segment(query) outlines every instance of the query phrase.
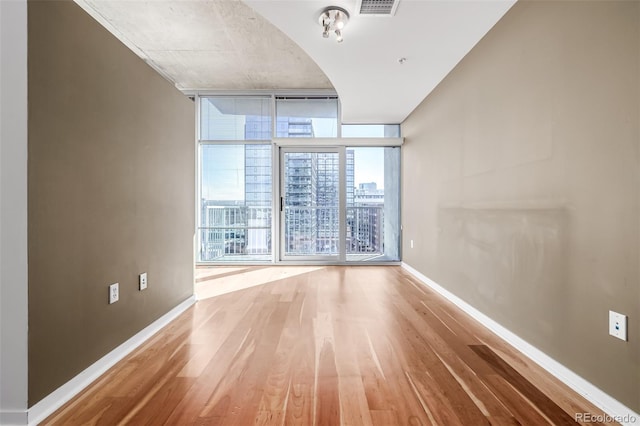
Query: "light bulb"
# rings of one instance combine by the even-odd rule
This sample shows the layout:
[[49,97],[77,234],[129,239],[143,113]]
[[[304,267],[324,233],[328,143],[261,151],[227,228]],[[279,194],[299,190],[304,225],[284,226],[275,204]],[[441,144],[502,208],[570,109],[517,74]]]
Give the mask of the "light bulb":
[[338,29],[335,30],[336,38],[337,42],[339,43],[343,42],[343,37],[341,31]]
[[339,30],[341,30],[344,28],[345,24],[345,23],[342,17],[342,13],[338,11],[336,14],[334,22],[334,27]]

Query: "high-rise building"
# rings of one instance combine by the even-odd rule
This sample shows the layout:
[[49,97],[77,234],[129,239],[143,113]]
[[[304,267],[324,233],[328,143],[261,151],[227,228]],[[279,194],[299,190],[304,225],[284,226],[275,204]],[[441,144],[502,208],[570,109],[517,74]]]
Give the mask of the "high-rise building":
[[[247,209],[247,217],[246,254],[271,254],[272,191],[272,152],[270,144],[263,145],[245,145],[245,205]],[[276,137],[313,137],[314,133],[311,119],[295,117],[278,117],[276,124]],[[309,232],[303,241],[290,242],[299,250],[306,253],[316,245],[317,238],[316,233],[317,223],[310,218],[311,209],[306,212],[296,211],[294,225],[305,231]],[[316,172],[314,166],[312,171],[307,166],[304,158],[296,158],[292,160],[296,166],[297,176],[290,175],[289,179],[293,182],[291,187],[286,186],[287,190],[296,191],[291,201],[294,205],[307,204],[301,190],[303,186],[302,182],[309,180],[303,174],[313,175],[314,189]],[[247,116],[245,124],[245,140],[271,140],[271,124],[270,117],[260,116]]]
[[[244,199],[231,202],[223,202],[215,200],[202,200],[201,260],[210,260],[234,254],[253,255],[270,255],[272,251],[272,149],[269,143],[244,145]],[[285,252],[290,255],[323,254],[335,255],[339,252],[340,226],[339,196],[340,192],[339,182],[340,170],[339,156],[335,153],[301,153],[289,152],[287,156],[287,168],[284,174],[283,188],[287,195],[285,238]],[[314,133],[312,120],[306,118],[280,117],[276,123],[277,137],[312,137]],[[271,133],[271,120],[263,116],[246,116],[244,140],[269,141]],[[348,207],[356,204],[356,191],[354,179],[355,158],[353,149],[346,149],[346,201]],[[359,230],[356,221],[356,210],[347,208],[347,238],[356,241],[347,245],[357,244],[362,239],[357,236]]]
[[315,218],[317,223],[316,238],[316,253],[337,254],[339,251],[339,197],[340,189],[339,176],[340,172],[339,155],[335,153],[319,153],[310,155],[317,157],[317,181],[315,199],[317,207],[315,211]]
[[368,183],[360,183],[357,189],[355,189],[354,203],[360,205],[376,205],[384,203],[384,190],[377,188],[377,182],[370,182]]
[[347,149],[346,152],[346,202],[347,206],[353,205],[354,200],[355,180],[355,153],[353,149]]
[[353,231],[353,237],[351,241],[351,249],[357,253],[384,253],[383,243],[384,211],[384,190],[378,189],[376,181],[375,182],[360,183],[355,191],[352,223]]
[[318,224],[314,216],[314,210],[317,205],[317,195],[318,175],[317,156],[306,153],[291,152],[286,154],[287,166],[284,172],[284,189],[287,195],[284,211],[285,215],[285,254],[300,255],[314,253],[317,242],[317,235]]
[[376,191],[377,189],[377,183],[375,182],[368,182],[364,183],[360,183],[358,186],[359,191],[360,190],[372,192],[370,191]]
[[314,137],[314,132],[312,120],[309,118],[278,116],[276,122],[276,137],[281,138],[297,138]]
[[266,255],[271,253],[272,187],[271,145],[245,145],[245,206],[247,215],[246,246],[246,254],[253,255]]

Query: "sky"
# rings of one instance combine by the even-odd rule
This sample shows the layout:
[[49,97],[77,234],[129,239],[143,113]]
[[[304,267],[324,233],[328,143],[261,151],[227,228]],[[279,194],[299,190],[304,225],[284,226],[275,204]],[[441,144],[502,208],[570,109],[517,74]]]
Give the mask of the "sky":
[[375,148],[354,148],[354,179],[356,188],[361,183],[376,182],[378,189],[384,189],[384,148],[379,147]]
[[201,153],[201,172],[202,176],[201,187],[201,197],[210,200],[244,200],[244,145],[203,145]]

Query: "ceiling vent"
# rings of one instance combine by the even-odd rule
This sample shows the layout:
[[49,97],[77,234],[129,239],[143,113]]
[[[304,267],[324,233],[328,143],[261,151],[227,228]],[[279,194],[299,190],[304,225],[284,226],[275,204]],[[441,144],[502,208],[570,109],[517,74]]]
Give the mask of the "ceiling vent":
[[357,6],[357,10],[360,15],[373,16],[392,16],[395,14],[399,1],[400,0],[358,0]]

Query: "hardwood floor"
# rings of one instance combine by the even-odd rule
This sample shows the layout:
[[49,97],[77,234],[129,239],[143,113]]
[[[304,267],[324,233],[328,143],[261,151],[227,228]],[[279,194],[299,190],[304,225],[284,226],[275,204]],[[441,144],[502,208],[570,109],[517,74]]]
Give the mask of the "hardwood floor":
[[574,414],[588,412],[601,415],[600,411],[432,291],[425,288],[399,267],[270,267],[198,268],[196,289],[202,300],[42,423],[46,425],[254,425],[547,425],[576,424]]

